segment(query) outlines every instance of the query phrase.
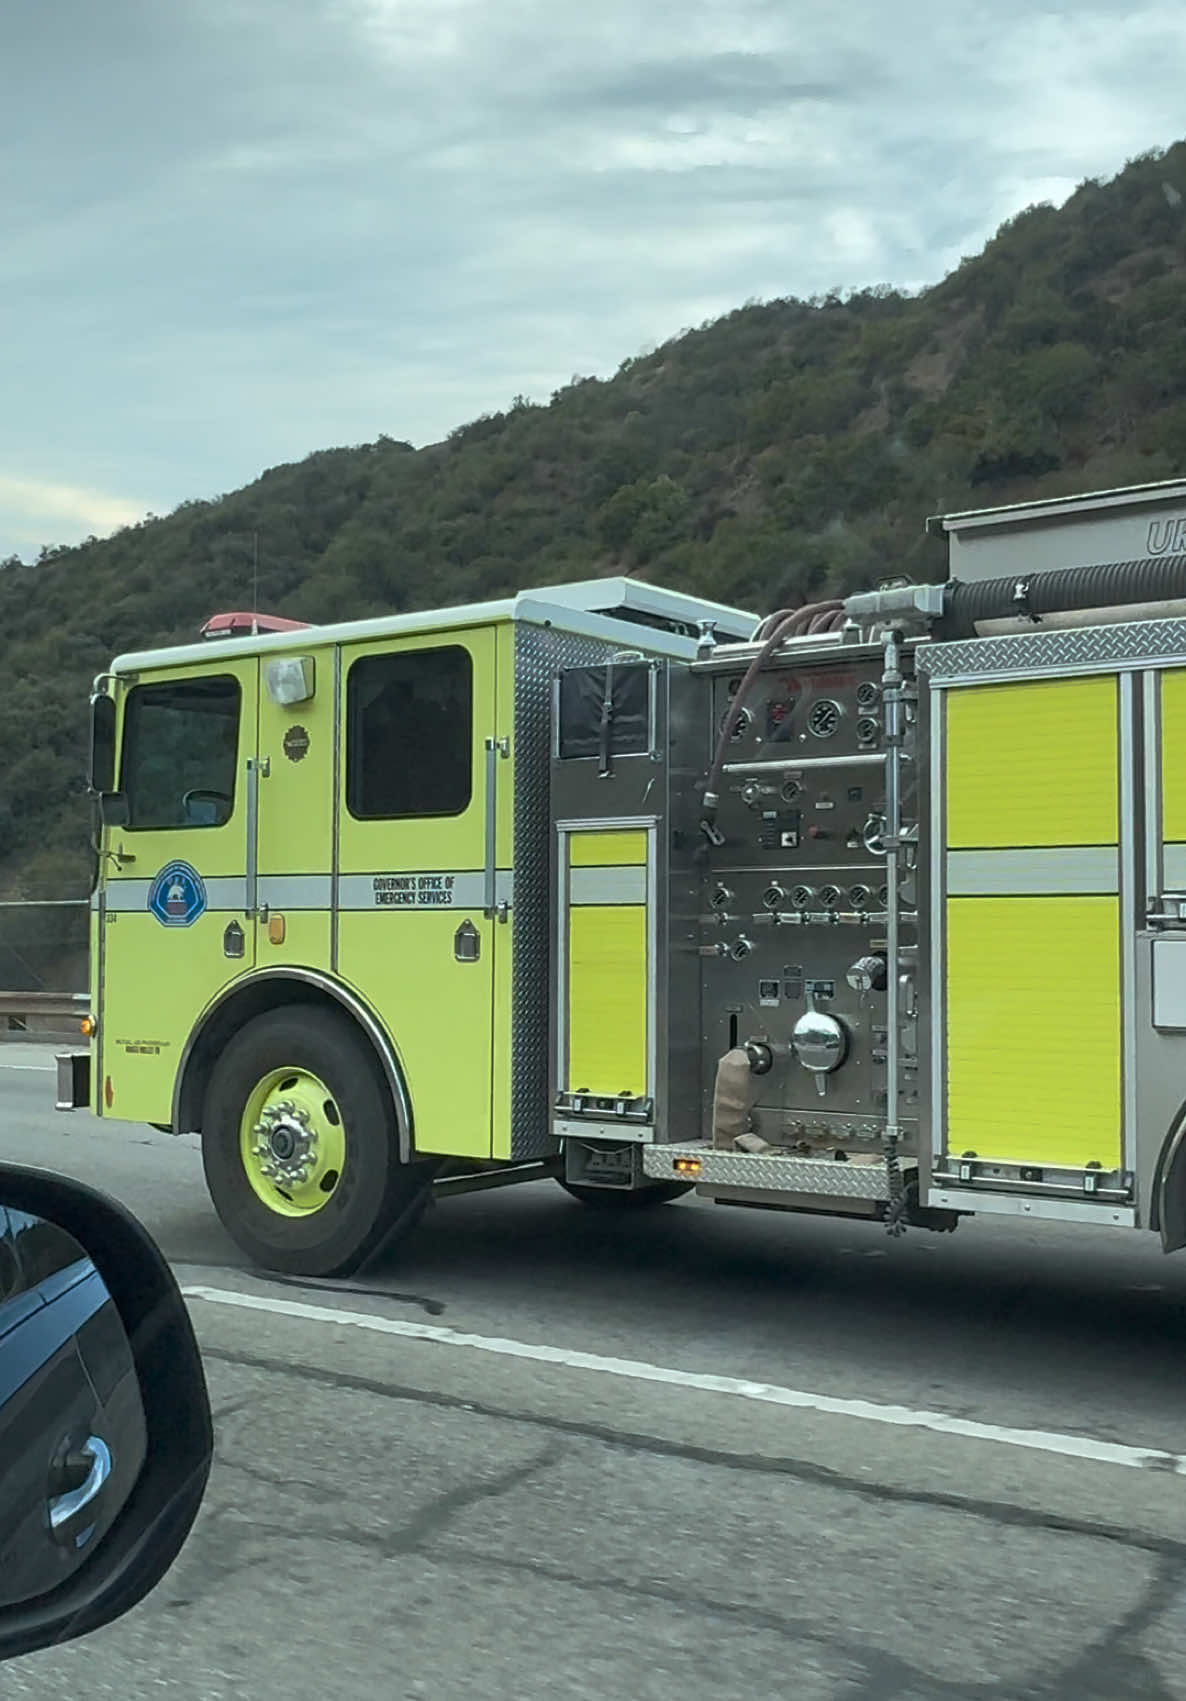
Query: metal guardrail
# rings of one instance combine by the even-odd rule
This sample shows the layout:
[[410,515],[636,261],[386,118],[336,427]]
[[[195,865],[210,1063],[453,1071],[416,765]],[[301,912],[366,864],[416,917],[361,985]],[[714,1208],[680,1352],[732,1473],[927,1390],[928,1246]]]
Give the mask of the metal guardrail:
[[0,991],[0,1043],[25,1038],[73,1042],[80,1046],[84,1044],[79,1022],[89,1008],[89,998],[87,993],[72,994]]
[[86,1014],[89,1002],[88,993],[65,994],[42,992],[22,992],[0,991],[0,1018],[31,1014],[49,1017],[61,1017],[76,1018]]
[[0,1039],[33,1035],[79,1037],[77,1023],[88,1007],[89,903],[85,898],[50,900],[0,900]]

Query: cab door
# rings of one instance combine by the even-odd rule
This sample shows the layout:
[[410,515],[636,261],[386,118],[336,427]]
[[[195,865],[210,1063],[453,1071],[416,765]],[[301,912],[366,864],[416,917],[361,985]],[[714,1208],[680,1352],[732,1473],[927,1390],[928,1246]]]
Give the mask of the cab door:
[[252,764],[256,755],[258,665],[255,656],[140,675],[121,695],[119,789],[126,800],[127,825],[106,830],[100,889],[99,983],[101,1004],[96,1069],[96,1100],[100,1113],[135,1121],[170,1124],[174,1080],[182,1051],[199,1014],[224,986],[253,966],[255,937],[246,910],[246,851]]
[[365,997],[386,1027],[400,1056],[411,1104],[415,1149],[420,1152],[485,1158],[491,1154],[493,986],[496,920],[493,824],[500,767],[507,776],[505,730],[496,726],[496,633],[489,627],[343,646],[341,675],[342,769],[339,794],[338,963],[340,974]]
[[307,648],[260,658],[258,802],[255,847],[256,964],[262,970],[284,966],[303,966],[325,971],[331,967],[331,908],[335,746],[335,650]]

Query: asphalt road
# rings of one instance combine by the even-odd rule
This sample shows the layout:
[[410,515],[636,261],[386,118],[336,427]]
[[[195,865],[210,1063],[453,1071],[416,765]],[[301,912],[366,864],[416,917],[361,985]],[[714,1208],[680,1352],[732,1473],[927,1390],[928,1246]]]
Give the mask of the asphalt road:
[[217,1413],[218,1458],[203,1514],[174,1570],[128,1618],[80,1642],[0,1669],[0,1697],[289,1701],[333,1697],[734,1701],[910,1701],[1186,1699],[1186,1479],[1165,1456],[1186,1452],[1182,1415],[1186,1268],[1139,1235],[974,1221],[952,1237],[915,1232],[893,1243],[877,1228],[679,1202],[644,1219],[615,1221],[581,1210],[550,1183],[448,1201],[432,1214],[390,1268],[344,1290],[284,1285],[248,1271],[207,1205],[195,1141],[53,1112],[48,1054],[12,1044],[0,1049],[0,1147],[6,1158],[71,1172],[122,1198],[155,1233],[189,1290]]

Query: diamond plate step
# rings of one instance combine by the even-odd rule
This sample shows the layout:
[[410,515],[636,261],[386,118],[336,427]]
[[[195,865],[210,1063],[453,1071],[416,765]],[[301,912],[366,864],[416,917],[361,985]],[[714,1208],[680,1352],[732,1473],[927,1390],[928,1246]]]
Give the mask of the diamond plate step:
[[[717,1184],[831,1197],[889,1200],[889,1193],[884,1163],[839,1162],[831,1159],[748,1154],[718,1151],[701,1142],[682,1145],[658,1144],[642,1148],[644,1174],[658,1180],[694,1180],[698,1184]],[[905,1180],[911,1180],[914,1166],[903,1163]],[[686,1167],[691,1159],[700,1165],[695,1172]]]

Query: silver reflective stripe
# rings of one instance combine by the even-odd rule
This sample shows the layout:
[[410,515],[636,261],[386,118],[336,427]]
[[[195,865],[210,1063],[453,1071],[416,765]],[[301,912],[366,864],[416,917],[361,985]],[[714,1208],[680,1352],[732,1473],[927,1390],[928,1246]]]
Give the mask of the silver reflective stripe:
[[603,866],[599,867],[575,867],[570,870],[570,902],[575,905],[645,904],[647,893],[646,867],[640,866]]
[[329,908],[332,895],[332,877],[329,873],[321,875],[275,875],[259,874],[258,889],[260,903],[274,910],[325,910]]
[[[106,906],[109,911],[132,912],[147,910],[148,898],[155,880],[143,878],[111,878],[106,887]],[[246,881],[244,876],[202,878],[206,894],[206,909],[212,911],[243,911],[246,901]]]
[[153,882],[145,879],[124,879],[109,879],[106,889],[106,906],[109,912],[123,912],[146,910],[148,898]]
[[[483,908],[484,882],[481,871],[440,872],[354,874],[340,876],[340,908],[349,910],[395,908]],[[332,896],[331,875],[259,875],[259,901],[274,909],[329,910]],[[145,911],[154,880],[142,878],[111,878],[106,888],[107,906],[112,911],[132,912]],[[209,911],[243,910],[246,903],[246,876],[204,878]],[[496,879],[497,901],[509,905],[513,900],[513,872],[500,869]]]
[[245,876],[229,876],[204,879],[208,909],[221,911],[236,910],[245,910],[247,897]]
[[949,851],[946,860],[946,896],[1114,894],[1119,891],[1119,864],[1117,847],[1041,848]]
[[[338,878],[340,910],[435,909],[484,909],[487,893],[484,871],[440,872],[343,874]],[[510,905],[513,900],[513,873],[507,869],[496,872],[495,887],[496,902]]]
[[1165,844],[1163,856],[1164,876],[1164,890],[1175,892],[1186,890],[1186,844]]

